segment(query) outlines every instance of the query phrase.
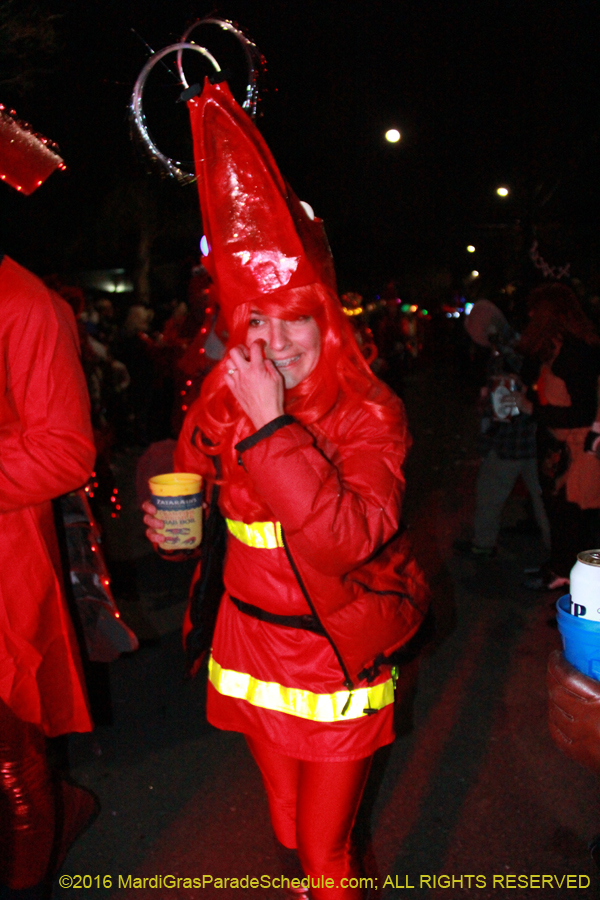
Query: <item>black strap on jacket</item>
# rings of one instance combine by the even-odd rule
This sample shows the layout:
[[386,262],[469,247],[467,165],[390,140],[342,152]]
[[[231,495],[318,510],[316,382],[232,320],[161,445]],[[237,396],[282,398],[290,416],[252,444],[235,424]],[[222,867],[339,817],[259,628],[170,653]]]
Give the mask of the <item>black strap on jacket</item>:
[[296,615],[282,615],[271,613],[251,604],[245,602],[233,596],[229,595],[231,600],[238,609],[243,613],[251,617],[268,623],[312,632],[321,635],[325,635],[323,628],[316,618],[312,614]]

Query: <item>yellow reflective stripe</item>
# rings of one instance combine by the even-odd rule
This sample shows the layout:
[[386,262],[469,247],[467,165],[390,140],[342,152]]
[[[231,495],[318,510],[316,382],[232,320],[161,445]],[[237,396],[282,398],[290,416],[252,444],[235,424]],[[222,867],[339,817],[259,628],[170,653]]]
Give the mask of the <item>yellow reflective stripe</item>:
[[227,527],[229,531],[232,535],[243,543],[254,548],[265,549],[275,549],[284,546],[281,530],[281,526],[279,522],[256,522],[248,524],[242,522],[226,519]]
[[345,721],[367,715],[366,709],[380,709],[394,702],[394,689],[392,677],[380,684],[357,689],[351,692],[343,690],[330,694],[318,694],[307,690],[285,687],[277,683],[258,680],[248,674],[222,668],[211,655],[208,668],[210,682],[218,692],[226,696],[244,700],[257,707],[278,711],[314,721],[326,722]]

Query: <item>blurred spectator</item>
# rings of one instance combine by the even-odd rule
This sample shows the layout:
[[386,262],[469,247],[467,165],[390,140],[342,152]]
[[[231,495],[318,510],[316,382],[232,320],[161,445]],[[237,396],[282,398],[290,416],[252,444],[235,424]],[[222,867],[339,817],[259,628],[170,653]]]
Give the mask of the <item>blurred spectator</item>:
[[551,554],[549,562],[539,574],[526,581],[526,587],[538,590],[567,589],[569,584],[569,574],[579,551],[596,547],[598,538],[598,511],[600,507],[600,462],[593,453],[585,453],[585,442],[589,429],[597,418],[598,404],[598,379],[600,375],[600,340],[575,295],[568,287],[555,283],[541,286],[532,292],[528,303],[530,320],[520,340],[520,349],[528,357],[532,383],[536,382],[535,402],[522,401],[523,412],[534,412],[540,425],[541,481],[551,529]]
[[199,325],[194,336],[177,362],[176,379],[176,395],[173,409],[172,430],[176,436],[179,432],[188,409],[198,396],[205,377],[224,356],[228,335],[227,326],[218,306],[215,289],[207,286],[202,290],[201,295],[197,293],[191,307],[190,314]]
[[89,792],[64,781],[56,783],[46,759],[45,738],[73,731],[88,731],[92,727],[76,638],[63,593],[60,557],[51,500],[82,485],[91,473],[95,454],[89,415],[89,401],[79,360],[75,322],[66,303],[28,271],[0,253],[0,341],[9,376],[0,395],[1,438],[0,505],[0,723],[0,889],[3,897],[46,898],[52,878],[71,844],[96,811],[96,800]]
[[490,301],[483,299],[475,304],[465,322],[467,332],[476,344],[489,350],[486,385],[481,389],[480,400],[482,413],[480,443],[482,459],[478,474],[473,541],[457,540],[454,546],[457,551],[481,558],[487,558],[495,555],[503,508],[520,476],[530,495],[535,518],[540,529],[545,546],[549,549],[550,533],[537,472],[536,424],[530,415],[520,412],[517,405],[520,389],[519,373],[523,359],[514,351],[515,336],[501,311]]
[[135,302],[129,307],[121,336],[115,343],[115,355],[125,366],[131,380],[128,390],[129,420],[130,429],[128,436],[129,440],[140,447],[146,447],[155,436],[152,432],[151,416],[155,402],[156,386],[156,367],[154,358],[155,344],[149,333],[154,313],[151,309]]
[[384,381],[401,397],[403,386],[403,375],[405,348],[404,343],[405,338],[399,298],[386,299],[385,311],[382,316],[377,318],[374,327],[376,345],[383,364],[376,374]]
[[351,324],[358,345],[366,360],[368,365],[372,367],[378,356],[378,349],[375,343],[371,329],[368,327],[364,313],[363,302],[363,297],[359,294],[355,292],[348,292],[340,296],[342,304]]

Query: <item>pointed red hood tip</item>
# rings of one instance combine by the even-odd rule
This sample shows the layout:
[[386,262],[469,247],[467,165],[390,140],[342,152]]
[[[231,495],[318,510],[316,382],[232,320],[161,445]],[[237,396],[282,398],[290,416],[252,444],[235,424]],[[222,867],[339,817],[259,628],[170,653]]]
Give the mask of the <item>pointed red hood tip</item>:
[[333,262],[321,220],[311,220],[281,175],[271,153],[259,131],[233,97],[226,83],[213,85],[206,79],[202,95],[188,102],[194,143],[195,163],[203,226],[209,252],[202,260],[218,288],[220,304],[229,322],[233,311],[240,303],[270,296],[277,292],[320,282],[336,290]]

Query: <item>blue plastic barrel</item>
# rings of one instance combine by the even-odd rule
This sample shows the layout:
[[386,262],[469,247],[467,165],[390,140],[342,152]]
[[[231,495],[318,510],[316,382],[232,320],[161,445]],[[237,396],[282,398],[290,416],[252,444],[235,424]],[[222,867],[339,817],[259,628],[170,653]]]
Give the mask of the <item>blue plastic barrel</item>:
[[560,598],[556,603],[558,628],[562,638],[564,653],[567,660],[580,671],[589,677],[600,680],[600,622],[593,621],[572,615],[569,611],[571,599],[569,593]]

